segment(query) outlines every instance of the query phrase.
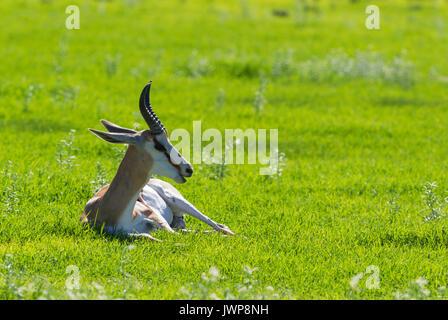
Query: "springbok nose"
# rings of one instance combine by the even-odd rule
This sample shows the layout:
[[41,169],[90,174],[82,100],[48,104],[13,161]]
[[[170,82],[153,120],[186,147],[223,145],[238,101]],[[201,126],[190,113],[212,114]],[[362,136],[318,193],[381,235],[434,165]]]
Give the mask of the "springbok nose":
[[187,167],[186,172],[189,176],[192,176],[193,173],[193,169],[192,168],[188,168]]

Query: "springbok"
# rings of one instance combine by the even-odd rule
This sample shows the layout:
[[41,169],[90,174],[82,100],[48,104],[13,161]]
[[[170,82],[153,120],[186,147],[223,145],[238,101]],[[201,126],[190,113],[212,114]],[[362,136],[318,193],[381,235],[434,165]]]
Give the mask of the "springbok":
[[169,178],[178,183],[186,183],[185,177],[191,177],[193,173],[192,165],[182,157],[169,140],[167,131],[152,109],[149,96],[151,81],[142,90],[139,102],[140,111],[150,130],[136,131],[118,126],[105,120],[100,120],[108,132],[97,131],[89,128],[89,130],[105,141],[112,143],[120,143],[129,145],[116,174],[111,183],[101,188],[87,203],[81,217],[81,222],[93,226],[101,226],[106,232],[113,233],[119,232],[132,237],[146,237],[159,242],[150,233],[159,229],[165,229],[171,233],[175,233],[174,229],[182,229],[186,228],[184,212],[204,222],[224,234],[233,235],[232,231],[226,226],[215,222],[203,214],[184,198],[177,189],[167,182],[157,179],[150,179],[151,175],[156,174]]

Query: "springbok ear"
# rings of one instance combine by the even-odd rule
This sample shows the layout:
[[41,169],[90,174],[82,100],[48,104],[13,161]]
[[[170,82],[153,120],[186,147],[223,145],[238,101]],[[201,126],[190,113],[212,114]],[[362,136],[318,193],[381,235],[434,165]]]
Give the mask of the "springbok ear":
[[131,144],[135,145],[138,144],[138,138],[136,135],[129,133],[116,133],[104,132],[96,130],[89,128],[89,132],[90,131],[102,139],[108,142],[113,143]]
[[101,122],[104,126],[109,132],[120,133],[127,133],[134,134],[137,132],[133,130],[121,127],[106,120],[101,120]]

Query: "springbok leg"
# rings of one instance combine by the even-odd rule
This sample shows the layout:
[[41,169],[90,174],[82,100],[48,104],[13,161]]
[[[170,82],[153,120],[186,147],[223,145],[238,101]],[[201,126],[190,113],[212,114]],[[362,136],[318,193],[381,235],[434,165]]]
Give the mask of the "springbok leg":
[[202,213],[193,205],[181,196],[177,195],[156,183],[149,183],[148,185],[154,189],[163,199],[167,204],[175,210],[178,210],[186,213],[213,227],[214,229],[229,235],[235,235],[227,226],[217,223]]
[[159,214],[155,211],[145,202],[141,196],[139,196],[137,200],[138,201],[144,205],[150,213],[149,212],[148,218],[158,223],[162,229],[166,229],[167,231],[171,233],[175,233],[175,232],[170,226],[166,220]]
[[104,226],[103,228],[103,232],[104,231],[111,234],[116,235],[121,233],[128,237],[137,238],[147,238],[153,241],[160,242],[162,241],[152,236],[148,233],[138,233],[126,232],[122,233],[118,228],[110,226]]

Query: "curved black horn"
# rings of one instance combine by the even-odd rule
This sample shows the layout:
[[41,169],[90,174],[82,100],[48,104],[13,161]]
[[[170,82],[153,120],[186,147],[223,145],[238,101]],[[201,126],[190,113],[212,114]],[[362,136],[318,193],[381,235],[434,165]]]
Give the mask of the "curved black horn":
[[150,129],[153,133],[160,133],[165,130],[163,125],[155,113],[152,109],[150,102],[149,93],[150,95],[150,89],[152,81],[150,81],[143,89],[140,98],[139,103],[140,111],[143,117],[148,125]]

